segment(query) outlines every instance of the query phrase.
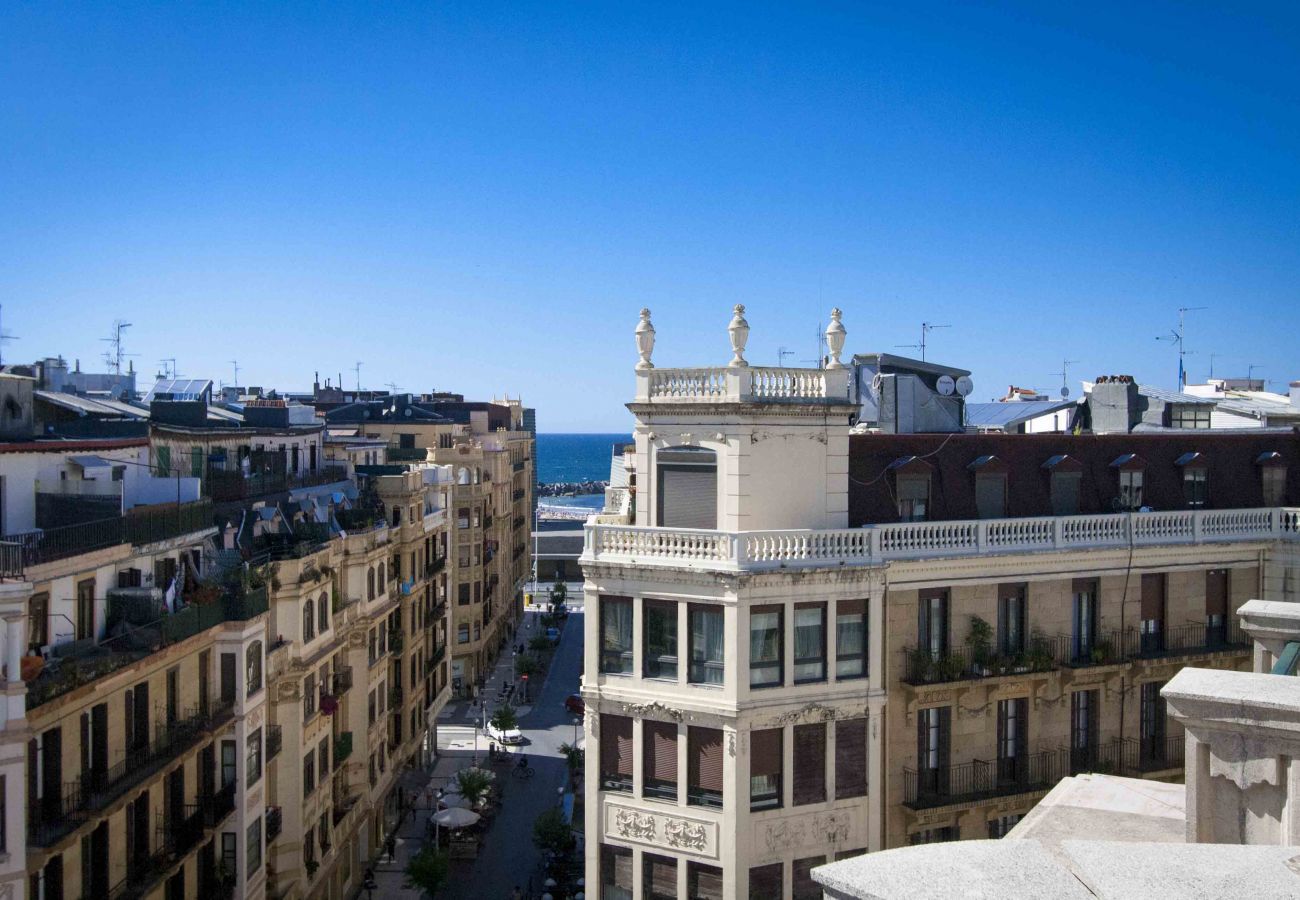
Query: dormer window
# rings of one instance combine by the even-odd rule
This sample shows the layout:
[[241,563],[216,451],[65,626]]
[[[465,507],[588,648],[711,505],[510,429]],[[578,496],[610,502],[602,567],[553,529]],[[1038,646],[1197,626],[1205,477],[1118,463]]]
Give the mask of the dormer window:
[[1050,497],[1053,516],[1074,515],[1079,514],[1082,473],[1082,464],[1075,458],[1065,454],[1059,454],[1051,457],[1043,463],[1042,468],[1048,471],[1050,482]]
[[1116,505],[1119,510],[1136,511],[1143,506],[1143,486],[1145,462],[1135,454],[1125,454],[1112,462],[1111,467],[1117,470],[1117,492]]
[[890,466],[895,475],[897,504],[899,520],[903,522],[927,521],[930,510],[930,466],[914,456],[898,458]]
[[1189,508],[1203,508],[1208,502],[1208,470],[1203,454],[1196,452],[1190,452],[1182,455],[1174,463],[1183,469],[1183,488],[1184,500]]
[[1261,454],[1256,461],[1256,465],[1260,467],[1263,499],[1263,505],[1268,507],[1284,506],[1286,493],[1287,468],[1279,452],[1271,451]]
[[1003,518],[1007,513],[1007,468],[1005,463],[992,454],[979,457],[968,465],[968,469],[975,473],[975,496],[978,517],[982,519]]

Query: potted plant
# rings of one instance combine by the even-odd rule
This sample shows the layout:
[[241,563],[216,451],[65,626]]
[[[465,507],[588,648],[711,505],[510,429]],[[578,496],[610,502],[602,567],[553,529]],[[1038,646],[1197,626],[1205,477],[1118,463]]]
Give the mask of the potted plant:
[[1031,634],[1029,648],[1026,654],[1026,662],[1030,671],[1037,672],[1048,671],[1054,667],[1055,663],[1047,637],[1040,631],[1036,629]]
[[926,648],[918,647],[908,651],[908,680],[915,683],[926,683],[933,680],[935,664],[931,654]]
[[1095,664],[1104,664],[1110,662],[1112,657],[1112,645],[1107,641],[1102,640],[1094,643],[1090,655],[1091,661]]
[[966,672],[965,662],[960,655],[949,653],[942,655],[938,663],[938,673],[942,681],[959,681]]
[[993,635],[993,629],[989,622],[977,615],[971,615],[970,620],[970,628],[965,640],[971,663],[971,669],[974,674],[984,676],[992,674],[990,663],[992,655]]
[[405,888],[418,888],[428,897],[435,897],[438,890],[447,878],[449,866],[447,854],[432,848],[425,848],[410,858],[405,870],[406,880]]

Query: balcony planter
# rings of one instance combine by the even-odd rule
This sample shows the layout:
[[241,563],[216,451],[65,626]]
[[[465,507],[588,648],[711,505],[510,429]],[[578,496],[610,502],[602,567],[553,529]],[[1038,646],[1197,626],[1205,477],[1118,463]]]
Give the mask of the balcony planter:
[[320,711],[323,715],[330,716],[334,715],[338,711],[339,703],[338,699],[335,695],[326,694],[321,697],[319,707]]

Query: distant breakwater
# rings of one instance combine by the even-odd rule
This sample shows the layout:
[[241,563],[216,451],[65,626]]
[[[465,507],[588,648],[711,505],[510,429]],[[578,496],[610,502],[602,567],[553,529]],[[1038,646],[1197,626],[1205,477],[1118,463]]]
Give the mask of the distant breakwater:
[[538,497],[553,496],[564,496],[594,494],[602,494],[610,482],[603,481],[561,482],[537,484],[536,494]]

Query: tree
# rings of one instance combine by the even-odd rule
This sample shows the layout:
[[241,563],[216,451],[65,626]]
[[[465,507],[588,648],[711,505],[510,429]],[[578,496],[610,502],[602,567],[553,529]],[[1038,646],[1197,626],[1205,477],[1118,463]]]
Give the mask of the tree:
[[553,608],[563,607],[567,600],[567,584],[557,576],[556,582],[550,589],[550,601]]
[[426,848],[410,858],[405,873],[407,879],[406,888],[419,888],[430,897],[434,897],[441,885],[447,878],[449,866],[447,855],[432,848]]
[[576,779],[584,764],[584,751],[577,746],[566,743],[561,743],[559,749],[564,758],[571,778]]
[[551,649],[552,643],[550,639],[543,635],[537,635],[530,639],[528,645],[529,649],[536,652],[547,650]]
[[552,807],[541,814],[534,822],[533,839],[536,846],[544,852],[549,851],[561,856],[570,851],[574,844],[571,825],[567,822],[561,809],[557,807]]
[[516,673],[521,676],[532,676],[537,674],[540,670],[540,663],[536,657],[530,654],[527,654],[516,658],[515,665]]
[[489,725],[499,732],[503,732],[516,728],[518,724],[518,719],[516,711],[513,706],[506,705],[499,708],[489,719]]
[[475,767],[471,767],[457,772],[456,777],[457,788],[462,797],[473,806],[477,805],[486,797],[495,777],[491,772]]

